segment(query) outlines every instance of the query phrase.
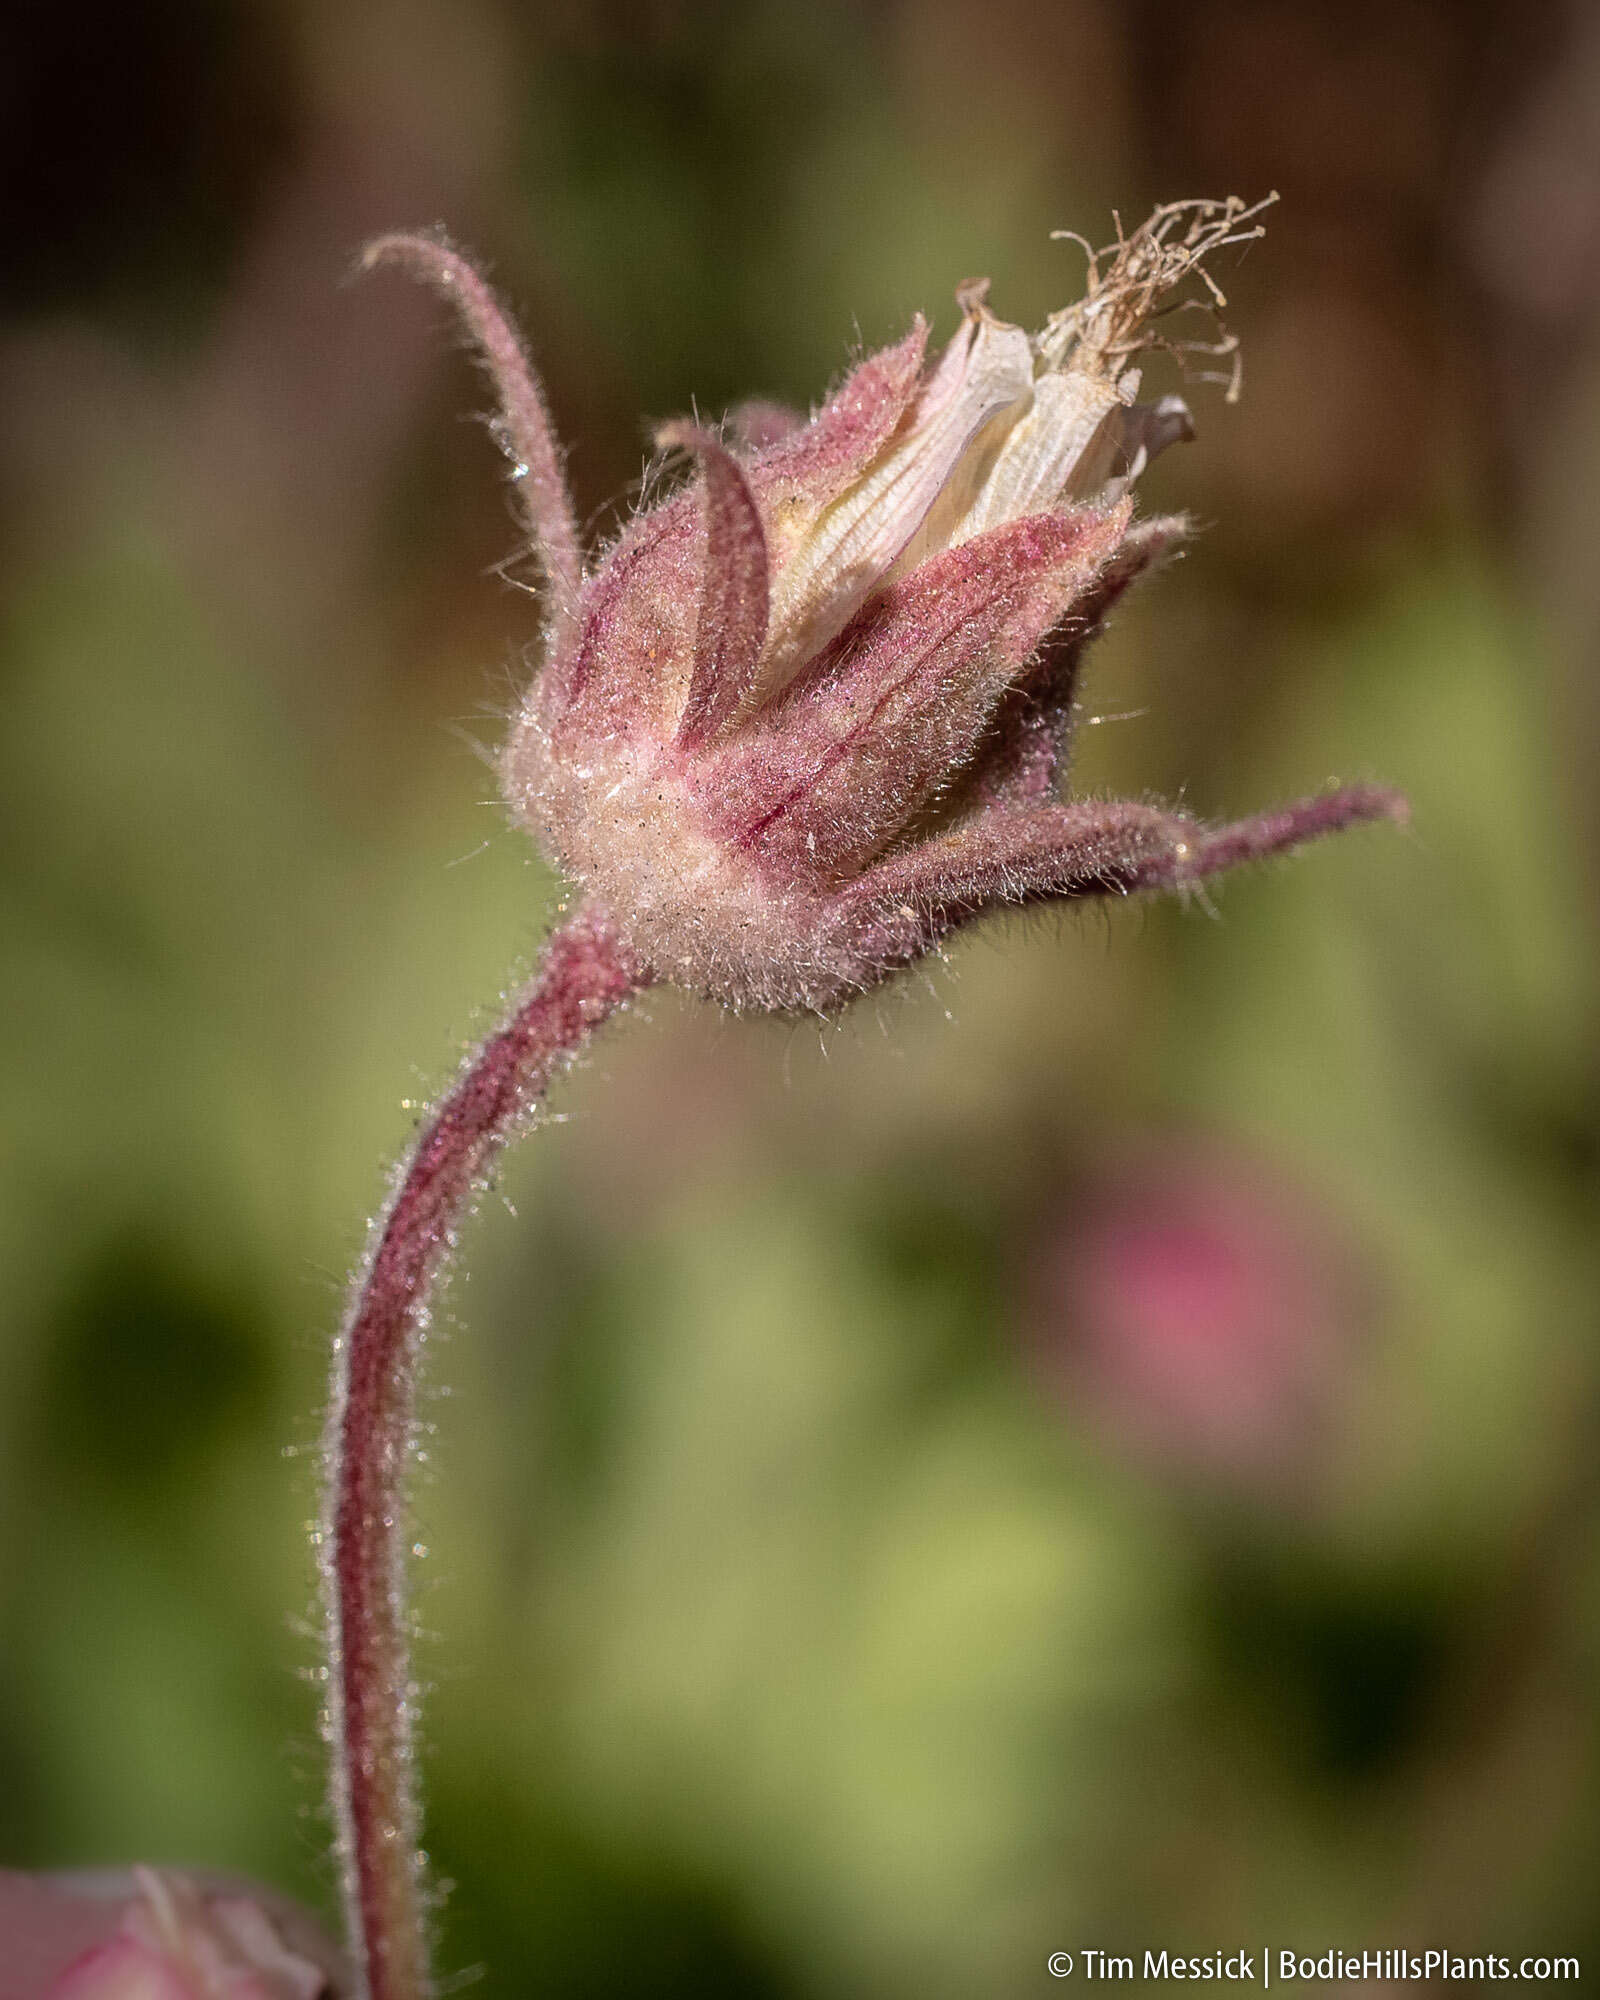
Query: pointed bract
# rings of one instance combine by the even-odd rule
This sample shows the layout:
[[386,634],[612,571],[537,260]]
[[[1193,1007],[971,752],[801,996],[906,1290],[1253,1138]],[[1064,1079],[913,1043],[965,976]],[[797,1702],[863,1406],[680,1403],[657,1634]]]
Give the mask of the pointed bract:
[[903,340],[866,358],[855,367],[809,422],[788,428],[762,450],[758,464],[760,487],[776,501],[782,497],[803,498],[815,510],[827,504],[869,464],[890,440],[921,384],[928,325],[919,313]]
[[1146,889],[1184,890],[1245,862],[1282,854],[1333,831],[1376,819],[1405,824],[1409,811],[1404,796],[1389,788],[1354,785],[1212,829],[1183,814],[1133,801],[1089,801],[1024,810],[997,809],[942,837],[885,862],[858,880],[841,900],[832,951],[868,987],[932,949],[953,927],[1001,907],[1085,896],[1122,896]]
[[708,818],[785,882],[812,876],[832,883],[874,856],[967,760],[1004,688],[1019,676],[1042,635],[1081,593],[1120,539],[1126,516],[1085,512],[1018,521],[930,559],[874,596],[841,635],[777,701],[764,728],[750,734],[697,776],[696,789]]
[[673,424],[657,435],[661,445],[680,445],[698,456],[703,470],[704,547],[691,679],[675,741],[681,750],[697,751],[721,734],[750,693],[767,631],[769,612],[769,569],[765,535],[758,506],[741,466],[713,435],[691,424]]
[[953,807],[970,811],[1000,804],[1023,806],[1043,803],[1053,794],[1060,767],[1070,748],[1076,716],[1078,681],[1084,655],[1127,589],[1169,557],[1190,531],[1183,517],[1162,517],[1130,526],[1114,553],[1064,619],[1045,637],[1020,684],[1008,690],[996,709],[974,761],[953,789]]
[[541,724],[566,743],[586,738],[650,736],[675,730],[691,682],[702,570],[696,558],[696,513],[689,495],[679,495],[662,507],[636,517],[597,568],[581,596],[575,638],[555,655],[531,695],[525,723],[535,703]]

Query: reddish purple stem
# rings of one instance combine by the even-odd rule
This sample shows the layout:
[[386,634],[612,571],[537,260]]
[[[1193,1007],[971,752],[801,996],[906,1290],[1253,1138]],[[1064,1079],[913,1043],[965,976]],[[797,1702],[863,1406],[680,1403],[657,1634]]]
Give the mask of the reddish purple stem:
[[427,1122],[397,1176],[391,1201],[378,1219],[336,1352],[323,1549],[331,1661],[327,1721],[333,1752],[333,1799],[353,1954],[364,1971],[366,2000],[420,2000],[431,1991],[413,1754],[416,1691],[411,1678],[405,1593],[407,1522],[405,1479],[412,1440],[416,1364],[435,1282],[494,1157],[541,1097],[557,1069],[644,981],[601,915],[582,911],[552,935],[540,969],[503,1026],[482,1045]]

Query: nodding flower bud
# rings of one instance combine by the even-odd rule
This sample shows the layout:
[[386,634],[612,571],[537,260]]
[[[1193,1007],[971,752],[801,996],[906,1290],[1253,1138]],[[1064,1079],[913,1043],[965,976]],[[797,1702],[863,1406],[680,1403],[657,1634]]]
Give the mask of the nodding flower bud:
[[[932,362],[920,316],[902,341],[862,361],[810,420],[763,403],[733,414],[720,431],[681,421],[662,428],[657,443],[694,461],[693,482],[637,516],[586,573],[541,392],[511,328],[471,265],[436,238],[389,237],[372,246],[367,260],[400,260],[453,295],[495,381],[528,523],[550,571],[550,653],[515,722],[500,767],[511,810],[608,919],[644,973],[742,1007],[831,1011],[927,952],[954,926],[997,905],[1181,886],[1359,820],[1403,815],[1403,801],[1380,787],[1349,787],[1217,829],[1143,801],[1067,801],[1056,796],[1083,649],[1122,592],[1184,537],[1182,519],[1135,520],[1130,490],[1149,458],[1193,429],[1179,397],[1140,403],[1137,356],[1158,341],[1149,323],[1196,276],[1223,303],[1201,260],[1253,235],[1252,210],[1235,201],[1171,203],[1090,263],[1087,295],[1032,336],[991,313],[984,281],[961,287],[962,325]],[[1226,337],[1199,351],[1231,355]]]
[[[992,314],[983,282],[962,287],[960,329],[930,362],[925,323],[859,365],[810,419],[762,403],[734,412],[720,429],[675,422],[658,439],[693,462],[691,482],[638,513],[592,567],[586,564],[542,389],[510,322],[473,266],[436,236],[388,236],[366,258],[404,264],[451,296],[494,384],[521,513],[548,576],[546,657],[516,716],[500,767],[509,807],[582,893],[582,907],[554,932],[540,968],[424,1124],[374,1227],[335,1352],[323,1537],[333,1812],[352,1950],[369,2000],[414,2000],[429,1987],[404,1583],[404,1472],[414,1428],[414,1373],[434,1280],[489,1166],[565,1060],[637,989],[659,979],[740,1007],[829,1012],[933,950],[954,927],[987,909],[1047,899],[1176,888],[1359,820],[1403,815],[1400,797],[1375,787],[1348,787],[1216,829],[1142,800],[1068,800],[1057,793],[1083,650],[1124,590],[1183,538],[1181,519],[1134,520],[1131,490],[1148,458],[1192,429],[1182,401],[1138,402],[1137,357],[1160,340],[1149,326],[1197,278],[1222,305],[1203,258],[1252,234],[1251,211],[1235,201],[1170,204],[1089,264],[1087,294],[1032,336]],[[1189,351],[1232,354],[1226,336]]]

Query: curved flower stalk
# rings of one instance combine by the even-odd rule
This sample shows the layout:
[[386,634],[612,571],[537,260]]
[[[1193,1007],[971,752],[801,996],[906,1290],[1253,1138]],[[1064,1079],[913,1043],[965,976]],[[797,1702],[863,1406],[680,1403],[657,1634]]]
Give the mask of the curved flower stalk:
[[1138,361],[1156,315],[1181,303],[1205,256],[1253,234],[1250,211],[1235,201],[1172,203],[1091,263],[1087,295],[1032,336],[991,313],[984,282],[961,288],[961,328],[931,362],[920,317],[900,343],[863,360],[810,419],[763,404],[735,413],[723,431],[675,422],[657,440],[693,461],[693,481],[635,519],[586,571],[542,393],[514,331],[474,268],[439,236],[393,235],[370,246],[367,264],[397,263],[451,297],[494,385],[523,514],[550,581],[546,660],[513,725],[500,768],[509,809],[583,895],[506,1024],[470,1060],[402,1165],[356,1286],[337,1354],[322,1553],[331,1642],[328,1725],[352,1947],[372,2000],[414,2000],[428,1991],[404,1601],[405,1497],[414,1369],[433,1283],[489,1162],[572,1052],[641,985],[666,980],[734,1007],[831,1013],[934,949],[960,923],[1004,905],[1175,888],[1360,821],[1402,816],[1399,795],[1370,785],[1342,788],[1218,828],[1141,800],[1075,801],[1058,796],[1083,651],[1123,592],[1183,539],[1182,519],[1135,520],[1131,489],[1150,456],[1193,431],[1180,398],[1140,403]]

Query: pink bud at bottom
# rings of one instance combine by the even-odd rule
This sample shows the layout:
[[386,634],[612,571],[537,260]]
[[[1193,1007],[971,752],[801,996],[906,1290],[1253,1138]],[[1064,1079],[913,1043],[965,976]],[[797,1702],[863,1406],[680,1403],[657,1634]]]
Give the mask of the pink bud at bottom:
[[200,1884],[184,1876],[135,1867],[130,1874],[102,1877],[0,1876],[0,1931],[6,1948],[0,1966],[0,2000],[336,2000],[338,1957],[309,1921],[270,1898],[271,1910],[243,1887]]

